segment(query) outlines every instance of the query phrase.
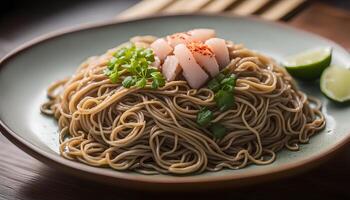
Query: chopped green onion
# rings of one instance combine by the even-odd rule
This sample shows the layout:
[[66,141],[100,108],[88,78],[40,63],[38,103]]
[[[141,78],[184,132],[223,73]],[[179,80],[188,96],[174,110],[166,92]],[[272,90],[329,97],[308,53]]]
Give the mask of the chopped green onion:
[[236,78],[234,74],[230,75],[230,76],[225,78],[220,81],[220,84],[223,86],[230,86],[234,87],[236,82]]
[[234,86],[230,85],[223,85],[222,88],[223,91],[232,92],[234,91]]
[[[225,71],[220,73],[214,78],[208,82],[207,87],[214,92],[214,100],[216,104],[220,111],[225,111],[231,108],[234,104],[234,88],[236,84],[236,76],[233,74],[229,74]],[[221,139],[226,135],[227,130],[223,125],[216,123],[210,124],[213,118],[213,112],[208,109],[209,108],[203,107],[197,115],[197,123],[202,126],[209,126],[209,130],[210,130],[214,138]]]
[[213,80],[209,81],[208,86],[208,88],[215,92],[217,92],[220,88],[220,84],[217,79],[213,78],[215,79],[211,79]]
[[198,112],[197,116],[197,120],[196,118],[198,124],[201,126],[205,126],[209,124],[213,118],[213,113],[208,108],[204,107]]
[[226,75],[222,73],[220,73],[214,78],[217,79],[220,83],[226,76]]
[[217,106],[219,107],[220,111],[225,111],[229,109],[233,106],[234,102],[234,88],[236,84],[236,76],[233,74],[224,75],[223,73],[219,73],[217,76],[208,83],[208,88],[212,90],[215,94],[214,99],[216,103]]
[[218,139],[222,139],[226,134],[227,132],[226,128],[222,125],[218,123],[216,123],[212,124],[209,128],[209,129],[214,137],[214,138]]
[[214,99],[215,101],[217,106],[219,107],[220,111],[225,111],[231,108],[234,104],[234,97],[233,92],[221,90],[220,90],[215,94]]

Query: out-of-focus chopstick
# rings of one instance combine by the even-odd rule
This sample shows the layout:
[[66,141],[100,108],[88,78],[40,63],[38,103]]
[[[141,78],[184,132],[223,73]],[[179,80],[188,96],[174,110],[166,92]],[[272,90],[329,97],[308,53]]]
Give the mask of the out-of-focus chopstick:
[[212,1],[206,6],[201,9],[201,11],[205,12],[216,13],[221,12],[225,10],[230,6],[240,0],[215,0],[213,1]]
[[160,13],[170,13],[174,14],[179,13],[207,12],[214,13],[225,12],[243,16],[252,14],[259,15],[263,18],[269,20],[278,20],[282,19],[304,3],[307,1],[305,0],[142,0],[142,1],[121,13],[117,16],[118,18],[127,19]]
[[156,13],[164,8],[174,2],[174,0],[143,0],[138,3],[119,14],[117,17],[121,19],[125,19],[143,16],[150,15]]
[[168,13],[186,13],[198,11],[208,3],[212,0],[177,0],[170,6],[164,9],[163,12]]
[[270,0],[246,0],[244,1],[236,7],[232,9],[232,11],[234,14],[241,15],[249,15],[254,13],[265,6],[266,4],[270,2]]
[[278,20],[282,18],[292,11],[294,10],[305,2],[307,0],[286,0],[282,1],[279,1],[271,7],[261,14],[261,17],[268,20]]

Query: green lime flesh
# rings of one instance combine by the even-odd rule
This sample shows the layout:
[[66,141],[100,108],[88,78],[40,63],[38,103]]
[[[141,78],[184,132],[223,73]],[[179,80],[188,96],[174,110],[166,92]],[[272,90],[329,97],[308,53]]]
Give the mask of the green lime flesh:
[[330,65],[332,57],[332,49],[329,47],[321,48],[310,50],[305,51],[295,55],[290,56],[286,58],[283,64],[289,73],[294,77],[304,80],[314,80],[320,77],[323,71]]
[[350,68],[343,67],[339,66],[332,66],[328,68],[322,73],[322,74],[320,82],[320,87],[322,92],[329,98],[337,102],[341,103],[346,102],[350,100]]

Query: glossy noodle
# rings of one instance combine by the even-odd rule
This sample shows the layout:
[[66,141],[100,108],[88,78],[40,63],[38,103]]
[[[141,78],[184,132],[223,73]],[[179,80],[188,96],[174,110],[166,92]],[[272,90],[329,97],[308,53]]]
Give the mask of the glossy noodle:
[[[147,174],[161,173],[168,174],[190,174],[208,171],[218,171],[225,168],[234,169],[240,169],[252,164],[262,165],[272,163],[276,158],[276,153],[283,149],[298,150],[300,144],[308,143],[310,137],[320,131],[325,125],[324,115],[320,111],[321,105],[318,100],[308,97],[299,90],[291,76],[271,59],[247,49],[242,45],[236,45],[231,42],[227,42],[231,60],[227,69],[238,77],[234,91],[235,102],[231,109],[223,112],[215,111],[212,123],[219,122],[226,127],[227,133],[224,138],[218,139],[213,138],[209,130],[196,123],[196,117],[201,107],[215,108],[214,95],[213,91],[205,87],[197,89],[192,89],[185,80],[168,81],[164,86],[154,90],[147,84],[145,88],[124,88],[120,83],[113,83],[103,72],[117,48],[109,50],[103,55],[89,58],[81,65],[73,76],[56,82],[48,88],[49,101],[42,105],[41,111],[57,119],[60,131],[60,152],[65,158],[100,167],[108,167],[118,170],[129,170]],[[135,44],[147,47],[154,41],[154,37],[147,36],[131,39]]]

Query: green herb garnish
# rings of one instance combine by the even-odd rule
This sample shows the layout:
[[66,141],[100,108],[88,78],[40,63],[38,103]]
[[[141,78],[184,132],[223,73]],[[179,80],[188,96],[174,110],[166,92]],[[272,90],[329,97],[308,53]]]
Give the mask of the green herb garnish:
[[236,76],[233,74],[228,74],[226,75],[220,72],[217,76],[208,83],[208,88],[212,90],[215,94],[214,99],[215,101],[217,106],[219,107],[220,111],[225,111],[231,108],[234,104],[234,89],[236,82]]
[[125,78],[124,79],[122,82],[122,84],[125,88],[129,88],[134,85],[135,85],[136,81],[135,80],[132,76],[128,76]]
[[220,83],[217,79],[213,79],[208,83],[207,87],[208,85],[208,88],[215,92],[219,90],[220,90],[221,86],[220,87]]
[[218,123],[216,123],[212,124],[209,128],[209,129],[211,132],[214,138],[219,139],[221,139],[225,136],[227,132],[226,128],[222,125]]
[[125,73],[129,75],[122,80],[122,84],[125,88],[129,88],[135,86],[140,88],[144,88],[147,84],[148,81],[151,81],[151,87],[154,89],[161,87],[165,85],[165,80],[162,74],[156,69],[151,67],[151,64],[155,61],[154,54],[152,50],[148,48],[139,48],[134,45],[129,45],[131,46],[124,47],[116,51],[113,57],[109,62],[106,69],[104,70],[104,74],[109,77],[112,83],[118,82],[121,75]]
[[[234,88],[236,84],[236,76],[233,74],[228,74],[224,72],[221,72],[214,78],[208,83],[207,87],[214,92],[214,98],[216,105],[220,111],[225,111],[231,108],[234,104]],[[208,127],[214,138],[220,139],[224,137],[227,131],[225,127],[218,123],[211,124],[213,117],[213,112],[206,107],[200,109],[197,115],[197,124]]]
[[225,111],[229,109],[233,106],[234,102],[234,97],[233,92],[231,92],[223,90],[220,90],[216,93],[215,94],[214,99],[216,103],[217,106],[219,107],[220,111]]
[[226,134],[227,131],[225,127],[222,125],[218,123],[215,123],[211,124],[211,122],[214,116],[213,117],[213,112],[206,107],[202,107],[204,108],[201,108],[197,115],[197,124],[198,124],[203,127],[208,127],[210,131],[214,138],[218,139],[222,139]]
[[156,71],[154,72],[153,72],[150,74],[152,78],[153,82],[152,80],[152,85],[150,86],[154,89],[159,88],[157,87],[164,86],[165,84],[165,80],[162,74],[160,73],[162,72]]
[[213,118],[213,112],[208,109],[207,107],[204,107],[200,109],[197,115],[197,120],[196,118],[197,123],[201,126],[207,126]]

